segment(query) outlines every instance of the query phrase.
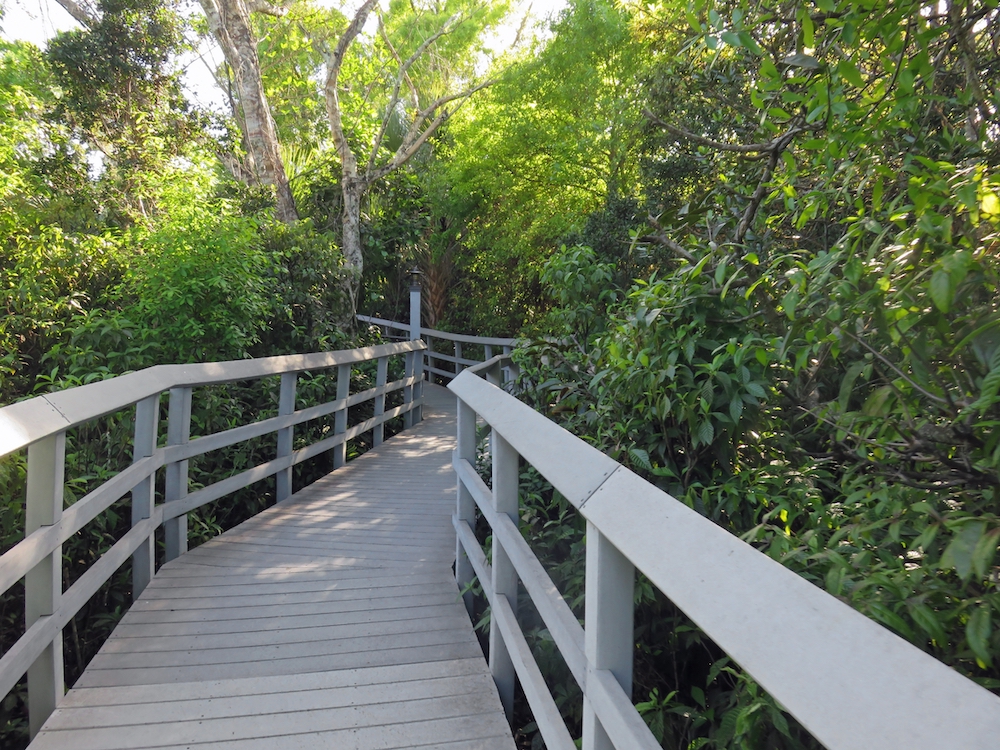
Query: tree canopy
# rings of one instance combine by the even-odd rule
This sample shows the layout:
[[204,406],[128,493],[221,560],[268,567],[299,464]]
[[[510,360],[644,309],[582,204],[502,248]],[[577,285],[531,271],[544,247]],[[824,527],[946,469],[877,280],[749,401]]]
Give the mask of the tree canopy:
[[[334,9],[304,0],[282,3],[204,0],[205,19],[162,0],[66,1],[83,25],[40,48],[21,42],[0,42],[0,402],[164,362],[246,357],[329,348],[372,335],[352,323],[355,312],[405,318],[405,272],[416,263],[425,272],[427,315],[440,329],[522,337],[520,396],[702,514],[990,690],[1000,692],[1000,310],[998,306],[1000,206],[1000,11],[995,0],[781,0],[770,5],[733,0],[573,0],[537,27],[519,5],[473,0],[366,2]],[[813,748],[816,741],[668,601],[639,581],[634,699],[665,748]],[[570,602],[581,601],[583,526],[553,489],[527,468],[522,476],[522,529]],[[201,111],[183,98],[179,56],[211,35],[225,52],[217,72],[229,111]],[[0,461],[0,524],[5,546],[17,535],[23,463]],[[83,635],[66,649],[84,664],[110,621],[95,604],[77,623]],[[530,641],[554,684],[570,683],[539,623]],[[20,741],[23,695],[4,705],[0,743]],[[267,398],[236,390],[218,396],[218,418]],[[571,727],[580,726],[579,697],[569,688],[558,700]],[[518,724],[527,741],[535,730],[523,711]]]

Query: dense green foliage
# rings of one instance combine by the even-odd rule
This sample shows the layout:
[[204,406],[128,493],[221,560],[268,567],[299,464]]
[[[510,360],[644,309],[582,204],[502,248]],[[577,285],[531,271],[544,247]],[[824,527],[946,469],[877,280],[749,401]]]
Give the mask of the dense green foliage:
[[[492,85],[469,100],[407,165],[374,184],[364,198],[360,311],[398,319],[406,316],[406,271],[416,263],[425,271],[427,311],[437,328],[522,337],[520,397],[731,532],[992,691],[1000,691],[1000,378],[998,106],[996,0],[928,3],[879,0],[628,2],[572,0],[541,37],[510,53]],[[182,97],[177,62],[191,28],[170,5],[149,0],[107,0],[94,27],[55,37],[44,51],[20,42],[0,45],[0,404],[159,363],[238,358],[335,348],[368,339],[336,326],[345,317],[340,172],[325,113],[322,48],[341,33],[347,19],[304,2],[292,3],[285,18],[256,18],[261,71],[301,223],[276,224],[270,190],[238,180],[246,149],[233,120],[195,111]],[[635,700],[665,748],[813,748],[815,741],[664,597],[643,580],[637,588]],[[495,2],[413,68],[411,82],[393,81],[391,50],[373,36],[354,46],[341,74],[346,133],[359,152],[377,136],[392,85],[426,100],[478,71],[485,43],[469,35],[499,18],[507,5]],[[582,609],[584,527],[572,510],[530,467],[524,466],[522,529],[577,612]],[[77,429],[70,437],[68,502],[127,463],[129,414]],[[126,568],[66,628],[67,675],[74,679],[129,602]],[[208,432],[275,408],[275,382],[207,389],[194,406],[195,432]],[[581,697],[528,603],[521,609],[534,648],[570,726],[579,729]],[[116,506],[66,545],[66,578],[70,582],[126,529],[127,509]],[[0,545],[7,549],[23,531],[24,457],[0,459]],[[407,57],[441,17],[438,9],[393,1],[380,19]],[[196,543],[266,504],[267,492],[218,504],[192,521]],[[273,447],[249,444],[191,465],[196,485],[254,464]],[[23,741],[23,689],[2,703],[0,745]],[[0,601],[3,648],[23,629],[17,588]],[[384,150],[399,141],[409,98],[386,123]],[[299,382],[306,401],[324,399],[332,383],[320,378]],[[528,744],[540,742],[523,708],[519,729]],[[301,482],[325,470],[305,465]]]

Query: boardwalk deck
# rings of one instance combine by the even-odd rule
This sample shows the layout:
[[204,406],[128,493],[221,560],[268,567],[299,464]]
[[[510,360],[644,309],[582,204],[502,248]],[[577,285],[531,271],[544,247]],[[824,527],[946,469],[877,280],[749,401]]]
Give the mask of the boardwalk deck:
[[455,547],[452,527],[455,481],[450,465],[454,438],[454,401],[444,389],[425,385],[425,420],[287,500],[162,567],[32,743],[32,750],[208,747],[249,749],[323,748],[368,750],[398,748],[513,750],[514,746],[497,693],[459,595],[451,569]]

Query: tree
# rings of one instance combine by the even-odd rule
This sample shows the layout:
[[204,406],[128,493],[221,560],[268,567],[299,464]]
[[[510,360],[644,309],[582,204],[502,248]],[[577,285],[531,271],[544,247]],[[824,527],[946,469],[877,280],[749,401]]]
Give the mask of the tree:
[[[457,0],[433,9],[393,1],[387,22],[380,14],[377,39],[366,40],[381,67],[373,81],[343,81],[342,74],[349,49],[355,44],[378,0],[365,0],[328,56],[325,86],[327,114],[334,143],[341,162],[342,220],[342,247],[347,269],[352,273],[351,294],[355,301],[364,264],[361,235],[361,203],[372,185],[409,162],[472,95],[492,83],[475,75],[475,53],[480,51],[480,33],[501,18],[505,8],[486,4],[466,5]],[[346,114],[359,106],[367,110],[368,118],[358,118],[348,125]],[[360,132],[365,121],[375,125],[368,133]],[[388,95],[377,96],[380,84]],[[372,119],[371,107],[377,107],[379,113]]]
[[180,91],[179,72],[172,62],[183,41],[181,19],[159,0],[101,0],[85,28],[62,33],[50,40],[45,54],[60,91],[54,114],[73,127],[76,136],[103,155],[103,169],[100,180],[109,210],[118,223],[130,223],[137,218],[148,217],[155,207],[160,175],[167,171],[170,159],[189,150],[197,124],[189,111]]
[[232,74],[237,91],[236,113],[246,144],[251,173],[255,179],[274,188],[276,193],[276,218],[287,223],[297,220],[298,215],[280,154],[277,131],[268,103],[262,80],[256,39],[251,20],[251,11],[281,17],[285,12],[285,7],[268,4],[265,0],[252,0],[249,4],[241,0],[201,0],[210,30],[220,45]]

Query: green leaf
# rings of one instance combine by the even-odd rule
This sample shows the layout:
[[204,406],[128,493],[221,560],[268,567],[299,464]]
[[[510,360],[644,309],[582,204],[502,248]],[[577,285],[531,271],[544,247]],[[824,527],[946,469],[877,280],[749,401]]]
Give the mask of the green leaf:
[[648,452],[642,449],[632,447],[628,452],[634,462],[642,468],[648,471],[653,471]]
[[914,604],[909,606],[910,613],[914,620],[934,641],[939,647],[943,647],[946,642],[946,636],[945,631],[940,622],[936,613],[929,607],[925,603]]
[[950,309],[953,297],[953,291],[950,274],[945,270],[939,269],[933,273],[930,283],[930,295],[936,307],[943,313],[947,313]]
[[714,427],[710,421],[706,420],[701,423],[697,429],[696,438],[698,444],[705,445],[710,445],[714,438]]
[[802,16],[803,46],[807,48],[813,48],[815,45],[815,28],[809,12],[808,5],[803,8]]
[[865,84],[864,79],[860,71],[854,63],[850,59],[845,59],[838,62],[837,70],[841,77],[857,88],[863,88]]
[[693,698],[702,708],[706,707],[706,702],[704,692],[700,687],[694,686],[691,689],[691,693]]
[[868,605],[868,610],[875,619],[891,628],[901,635],[909,640],[914,640],[914,635],[912,630],[904,619],[883,604],[875,602]]
[[722,40],[731,47],[738,48],[742,46],[740,38],[736,33],[729,31],[725,31],[720,34]]
[[992,656],[990,652],[989,642],[992,629],[991,616],[991,608],[985,604],[980,604],[972,613],[966,626],[966,636],[968,643],[974,654],[981,663],[987,667],[992,666]]
[[995,555],[998,547],[998,537],[1000,537],[1000,529],[995,529],[983,535],[976,544],[973,554],[972,561],[974,570],[977,576],[981,579],[985,579],[988,575]]
[[737,395],[731,399],[729,410],[730,415],[734,422],[734,423],[738,421],[742,415],[744,408],[743,400]]
[[979,521],[972,521],[963,524],[955,534],[942,555],[940,566],[943,570],[953,568],[964,582],[970,578],[973,571],[973,556],[985,529],[985,522]]
[[848,369],[842,381],[838,397],[838,402],[842,412],[848,412],[850,397],[853,391],[854,384],[857,378],[865,367],[867,363],[862,360],[851,365]]
[[817,58],[803,53],[799,53],[782,58],[782,63],[790,67],[795,67],[814,70],[821,68],[821,64]]

